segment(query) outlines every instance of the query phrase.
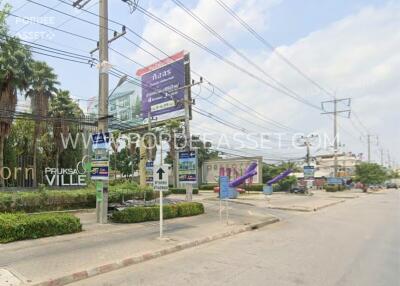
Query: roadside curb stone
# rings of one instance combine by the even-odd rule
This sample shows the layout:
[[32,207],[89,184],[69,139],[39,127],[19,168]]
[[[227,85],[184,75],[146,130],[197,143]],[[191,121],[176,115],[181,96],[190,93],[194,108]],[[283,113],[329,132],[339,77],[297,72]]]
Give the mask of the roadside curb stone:
[[215,234],[194,240],[183,242],[176,245],[172,246],[135,256],[111,263],[95,267],[87,270],[83,270],[60,277],[37,283],[28,283],[23,285],[36,286],[58,286],[65,285],[89,278],[91,277],[109,272],[129,266],[140,263],[160,257],[194,247],[224,238],[226,238],[241,233],[254,230],[279,221],[278,217],[273,217],[266,220],[256,223],[251,224],[228,231]]

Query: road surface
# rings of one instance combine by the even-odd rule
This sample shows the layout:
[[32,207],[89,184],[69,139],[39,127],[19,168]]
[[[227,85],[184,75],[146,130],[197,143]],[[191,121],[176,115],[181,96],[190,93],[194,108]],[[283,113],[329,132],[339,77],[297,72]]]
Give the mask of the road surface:
[[72,284],[84,286],[139,285],[208,285],[246,285],[335,285],[392,286],[400,285],[400,203],[398,191],[388,191],[384,193],[373,194],[330,207],[314,213],[301,213],[293,212],[288,216],[286,211],[283,221],[258,230],[211,243],[112,272]]

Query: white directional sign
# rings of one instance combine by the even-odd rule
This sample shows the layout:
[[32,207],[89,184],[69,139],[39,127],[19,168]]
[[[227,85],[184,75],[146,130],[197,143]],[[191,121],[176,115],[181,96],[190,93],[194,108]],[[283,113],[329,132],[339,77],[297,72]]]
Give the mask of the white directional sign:
[[163,192],[168,191],[168,165],[154,165],[153,172],[153,185],[154,191],[156,191]]

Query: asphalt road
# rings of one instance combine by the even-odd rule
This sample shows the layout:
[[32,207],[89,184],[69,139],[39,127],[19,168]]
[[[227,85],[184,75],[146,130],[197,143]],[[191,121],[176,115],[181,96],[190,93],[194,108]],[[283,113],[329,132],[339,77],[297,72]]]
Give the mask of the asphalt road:
[[128,286],[135,285],[241,285],[335,285],[392,286],[400,285],[400,206],[399,191],[390,191],[382,194],[372,194],[362,198],[348,200],[344,203],[327,208],[315,213],[300,213],[292,212],[290,216],[286,215],[283,221],[256,231],[246,233],[167,256],[112,272],[73,284],[74,285],[124,285]]

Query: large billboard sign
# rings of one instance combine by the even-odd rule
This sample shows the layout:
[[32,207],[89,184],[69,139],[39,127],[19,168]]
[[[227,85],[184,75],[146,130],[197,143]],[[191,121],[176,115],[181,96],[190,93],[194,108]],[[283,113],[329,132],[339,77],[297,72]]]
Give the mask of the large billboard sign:
[[187,68],[186,67],[189,63],[189,55],[182,51],[178,53],[151,65],[138,70],[136,75],[141,77],[142,89],[142,113],[143,119],[147,119],[149,116],[153,117],[157,117],[157,121],[161,121],[184,116],[184,96],[185,90],[184,86],[190,82],[186,75]]

